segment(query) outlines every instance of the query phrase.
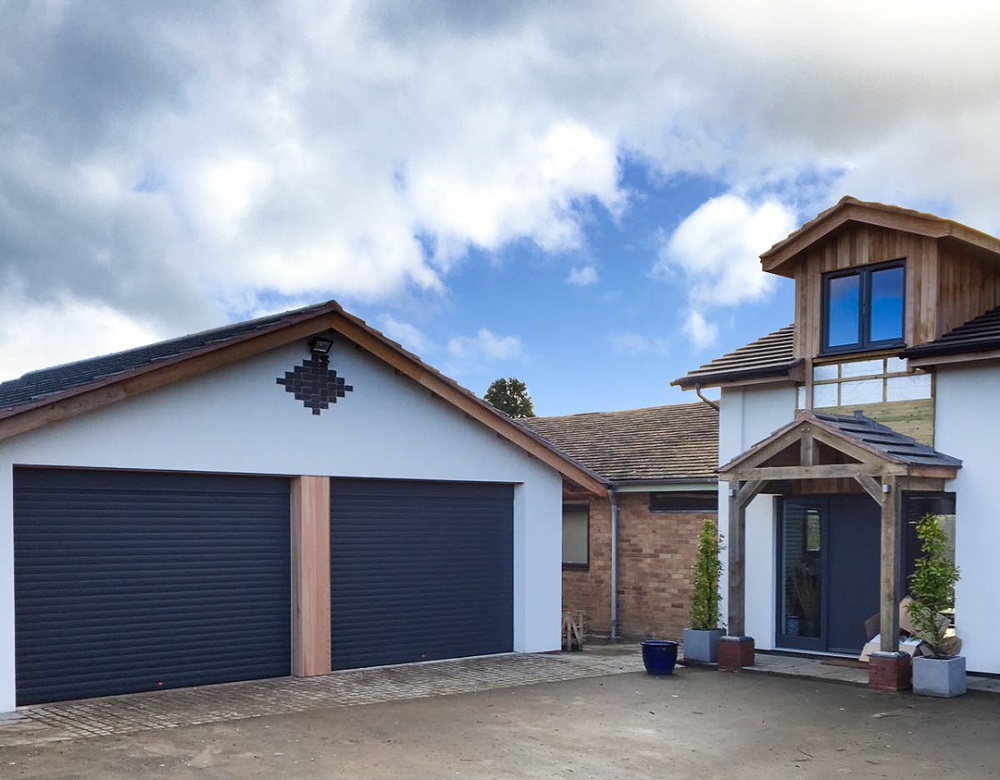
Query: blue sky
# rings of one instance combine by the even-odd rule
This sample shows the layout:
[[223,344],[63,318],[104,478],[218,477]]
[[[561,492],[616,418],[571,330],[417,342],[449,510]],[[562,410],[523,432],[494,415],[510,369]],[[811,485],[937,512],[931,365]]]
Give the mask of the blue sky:
[[1000,7],[984,0],[814,3],[633,0],[396,3],[389,0],[181,3],[49,0],[8,5],[0,41],[0,378],[271,312],[333,298],[478,394],[499,376],[515,376],[527,382],[540,414],[565,414],[695,400],[669,387],[671,378],[791,321],[791,284],[761,275],[756,255],[845,194],[937,213],[1000,234],[995,138],[1000,122]]

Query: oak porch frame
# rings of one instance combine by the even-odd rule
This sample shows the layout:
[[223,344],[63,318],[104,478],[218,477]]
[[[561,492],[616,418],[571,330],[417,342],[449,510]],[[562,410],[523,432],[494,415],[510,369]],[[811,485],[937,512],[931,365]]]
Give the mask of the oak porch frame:
[[[943,491],[946,480],[956,477],[958,466],[927,465],[902,462],[804,419],[800,420],[757,445],[719,470],[720,481],[729,482],[729,544],[728,628],[731,636],[745,636],[745,508],[772,483],[779,482],[851,478],[881,507],[880,610],[880,651],[898,653],[899,616],[902,527],[902,493],[909,490]],[[817,463],[819,452],[817,441],[827,445],[830,449],[855,461],[851,463]],[[799,445],[799,465],[766,465],[777,455],[788,451],[797,441]]]

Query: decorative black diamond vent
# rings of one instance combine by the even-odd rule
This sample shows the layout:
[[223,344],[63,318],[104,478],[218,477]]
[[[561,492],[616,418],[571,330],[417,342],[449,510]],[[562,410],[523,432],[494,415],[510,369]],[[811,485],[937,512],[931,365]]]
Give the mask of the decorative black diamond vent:
[[318,415],[332,403],[336,403],[338,398],[344,398],[347,392],[353,392],[353,386],[345,384],[345,380],[337,375],[336,371],[329,368],[328,359],[312,358],[305,360],[291,371],[286,372],[283,378],[277,378],[276,383],[285,387],[286,392],[293,393],[296,399],[302,402],[305,407],[311,409],[314,415]]

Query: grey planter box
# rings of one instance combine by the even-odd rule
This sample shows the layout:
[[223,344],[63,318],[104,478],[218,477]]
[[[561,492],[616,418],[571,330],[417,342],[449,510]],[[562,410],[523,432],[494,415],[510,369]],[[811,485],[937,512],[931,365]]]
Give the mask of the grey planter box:
[[913,691],[918,694],[939,697],[955,697],[966,693],[966,662],[963,656],[954,656],[949,658],[915,657],[912,663],[912,679]]
[[684,629],[683,636],[683,654],[684,660],[696,663],[717,663],[719,639],[726,633],[724,629],[701,630],[693,629]]

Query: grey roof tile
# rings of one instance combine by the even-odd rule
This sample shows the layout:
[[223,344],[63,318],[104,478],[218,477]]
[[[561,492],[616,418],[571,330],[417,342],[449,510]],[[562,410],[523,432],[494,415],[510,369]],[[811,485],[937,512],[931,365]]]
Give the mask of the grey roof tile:
[[699,385],[703,386],[743,379],[785,376],[802,361],[794,358],[794,326],[789,325],[689,372],[684,376],[674,380],[671,384],[687,388]]
[[232,340],[260,329],[276,326],[335,304],[322,303],[291,311],[233,324],[120,352],[30,372],[17,379],[0,383],[0,409],[10,409],[52,395],[88,385],[105,378],[111,377],[148,366],[156,362],[180,357],[211,345]]
[[940,355],[965,354],[1000,349],[1000,306],[978,316],[933,341],[906,349],[901,353],[901,357],[907,358],[928,357]]
[[859,413],[852,415],[838,415],[815,412],[811,415],[827,428],[833,430],[892,461],[910,465],[923,465],[953,467],[961,466],[961,460],[939,452],[933,448]]

